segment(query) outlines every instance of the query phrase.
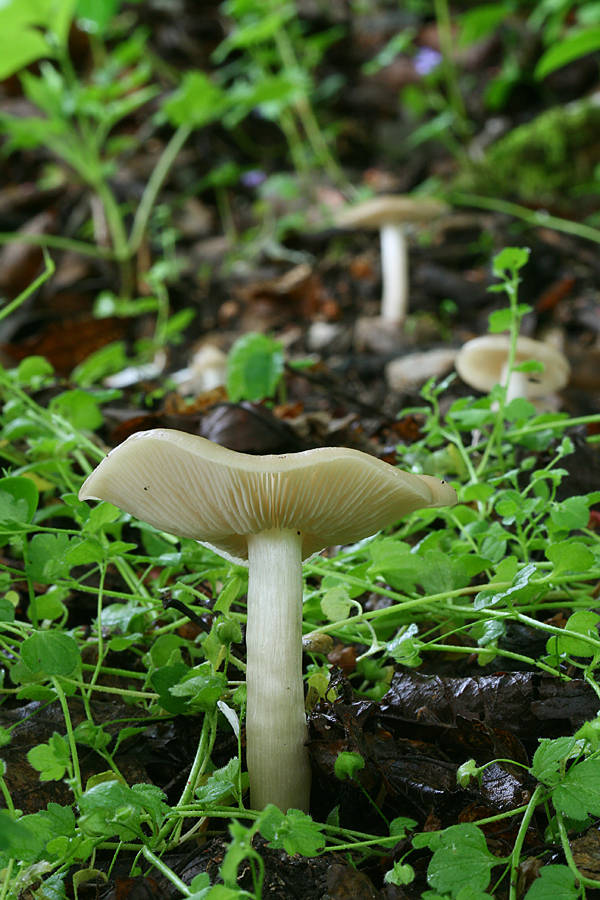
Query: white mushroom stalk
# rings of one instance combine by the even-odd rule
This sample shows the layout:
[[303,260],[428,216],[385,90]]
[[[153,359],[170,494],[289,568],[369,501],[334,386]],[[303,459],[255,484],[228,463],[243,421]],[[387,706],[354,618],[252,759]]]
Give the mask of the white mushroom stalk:
[[352,543],[388,526],[418,508],[453,504],[456,500],[454,489],[432,477],[409,474],[359,451],[343,448],[322,448],[293,454],[261,457],[230,451],[198,436],[165,429],[136,433],[109,454],[84,483],[78,497],[104,499],[162,530],[200,541],[227,558],[248,566],[246,754],[252,807],[261,808],[269,803],[309,811],[310,777],[302,670],[302,560],[328,545]]
[[526,373],[513,369],[509,371],[509,367],[508,362],[503,365],[500,375],[499,383],[506,387],[506,395],[505,400],[506,404],[517,398],[526,398],[530,395],[531,380]]
[[446,211],[446,206],[434,198],[409,195],[379,195],[354,206],[345,207],[336,217],[336,224],[343,228],[379,229],[380,237],[382,280],[381,322],[397,328],[403,323],[407,316],[409,300],[409,260],[407,242],[407,229],[412,225],[430,223]]
[[307,730],[305,714],[302,668],[302,540],[299,531],[291,529],[272,530],[248,537],[249,580],[248,584],[247,655],[247,710],[246,721],[247,767],[252,776],[252,806],[260,810],[269,802],[283,808],[308,809],[310,796],[310,768],[306,750]]
[[408,270],[408,253],[405,229],[402,224],[391,223],[382,225],[380,233],[382,284],[381,319],[393,323],[401,323],[406,319],[408,311],[409,283]]

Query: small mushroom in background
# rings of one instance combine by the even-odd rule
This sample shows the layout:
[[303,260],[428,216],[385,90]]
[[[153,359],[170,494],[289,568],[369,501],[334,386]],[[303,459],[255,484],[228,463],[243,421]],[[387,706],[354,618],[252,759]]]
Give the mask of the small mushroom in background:
[[455,363],[457,352],[454,348],[441,347],[417,353],[410,353],[393,360],[386,364],[384,371],[387,384],[393,390],[399,392],[407,392],[417,389],[432,377],[439,378],[450,372]]
[[227,355],[215,345],[210,343],[206,343],[197,349],[193,356],[189,366],[175,372],[170,375],[171,380],[177,384],[179,393],[184,394],[199,394],[210,391],[225,384],[227,364]]
[[380,315],[374,327],[378,324],[382,330],[397,332],[407,316],[409,284],[408,267],[407,229],[412,225],[431,222],[447,210],[445,204],[433,198],[401,195],[381,195],[342,210],[336,217],[336,226],[349,229],[378,229],[380,233],[382,281],[382,301]]
[[302,560],[327,546],[354,542],[392,524],[415,509],[455,504],[457,495],[449,485],[430,476],[407,473],[365,453],[347,448],[321,448],[285,455],[254,456],[229,450],[200,437],[165,428],[136,433],[108,454],[80,488],[79,499],[104,499],[160,529],[205,543],[222,556],[248,567],[246,754],[252,807],[261,808],[272,802],[285,811],[290,807],[309,810],[310,778],[302,671]]
[[460,351],[456,359],[456,370],[465,383],[483,392],[488,392],[497,384],[507,385],[506,402],[518,397],[539,401],[564,387],[568,381],[570,373],[570,366],[564,354],[556,347],[551,344],[521,336],[517,340],[514,364],[517,366],[527,361],[539,361],[545,366],[543,372],[527,372],[512,371],[507,384],[510,337],[504,334],[482,336],[467,342]]

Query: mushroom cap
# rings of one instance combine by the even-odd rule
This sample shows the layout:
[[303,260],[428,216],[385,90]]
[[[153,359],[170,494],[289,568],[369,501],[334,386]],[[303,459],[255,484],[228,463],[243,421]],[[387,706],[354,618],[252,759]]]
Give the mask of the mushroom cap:
[[326,546],[355,542],[391,524],[417,508],[450,505],[457,501],[453,488],[433,477],[404,472],[363,452],[347,448],[319,448],[290,454],[257,456],[232,451],[198,436],[166,428],[136,433],[110,452],[86,480],[79,493],[79,499],[105,499],[161,530],[209,544],[216,552],[238,561],[247,559],[247,536],[271,529],[294,529],[302,533],[302,554],[304,559]]
[[[508,357],[511,336],[504,334],[494,334],[479,337],[469,341],[464,345],[457,356],[455,366],[461,378],[470,386],[486,393],[501,380]],[[569,379],[570,369],[569,363],[563,353],[552,345],[523,336],[518,337],[514,364],[520,364],[533,359],[544,364],[544,372],[529,372],[526,376],[528,384],[528,397],[534,398],[544,396],[563,387]]]
[[448,207],[442,202],[434,198],[409,195],[379,195],[361,203],[344,208],[336,217],[336,224],[343,228],[365,228],[378,229],[386,224],[421,223],[431,221],[447,211]]

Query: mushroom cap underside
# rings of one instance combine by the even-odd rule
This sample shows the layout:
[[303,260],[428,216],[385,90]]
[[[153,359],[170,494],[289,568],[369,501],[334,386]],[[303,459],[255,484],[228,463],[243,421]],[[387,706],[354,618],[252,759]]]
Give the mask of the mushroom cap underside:
[[438,217],[448,209],[444,203],[434,198],[405,195],[379,195],[356,205],[346,207],[339,212],[336,217],[336,224],[343,228],[379,228],[387,224],[422,223],[430,221]]
[[[459,352],[455,364],[457,371],[465,383],[483,392],[487,392],[502,379],[508,358],[510,339],[509,335],[499,334],[497,335],[485,335],[468,341]],[[546,395],[563,387],[569,379],[570,369],[568,361],[561,351],[549,344],[520,335],[517,342],[515,361],[516,365],[532,360],[541,362],[544,366],[544,372],[531,372],[526,375],[528,386],[528,397],[532,398]]]
[[301,532],[303,559],[329,545],[353,543],[391,524],[418,508],[455,504],[455,490],[434,477],[407,473],[363,452],[346,448],[321,448],[284,455],[254,456],[230,450],[198,436],[166,428],[136,433],[109,453],[83,484],[78,498],[106,500],[161,530],[210,544],[218,552],[241,561],[247,559],[247,535],[273,529],[293,529]]

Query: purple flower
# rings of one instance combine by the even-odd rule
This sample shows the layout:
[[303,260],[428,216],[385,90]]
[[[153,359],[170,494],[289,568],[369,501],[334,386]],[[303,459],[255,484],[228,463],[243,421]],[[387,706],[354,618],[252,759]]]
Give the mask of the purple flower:
[[428,46],[424,46],[418,50],[413,60],[415,69],[418,75],[423,76],[429,74],[432,70],[438,66],[442,59],[441,54],[436,50]]
[[266,180],[266,175],[263,171],[256,169],[252,169],[243,173],[240,180],[243,185],[248,188],[255,188],[261,185]]

